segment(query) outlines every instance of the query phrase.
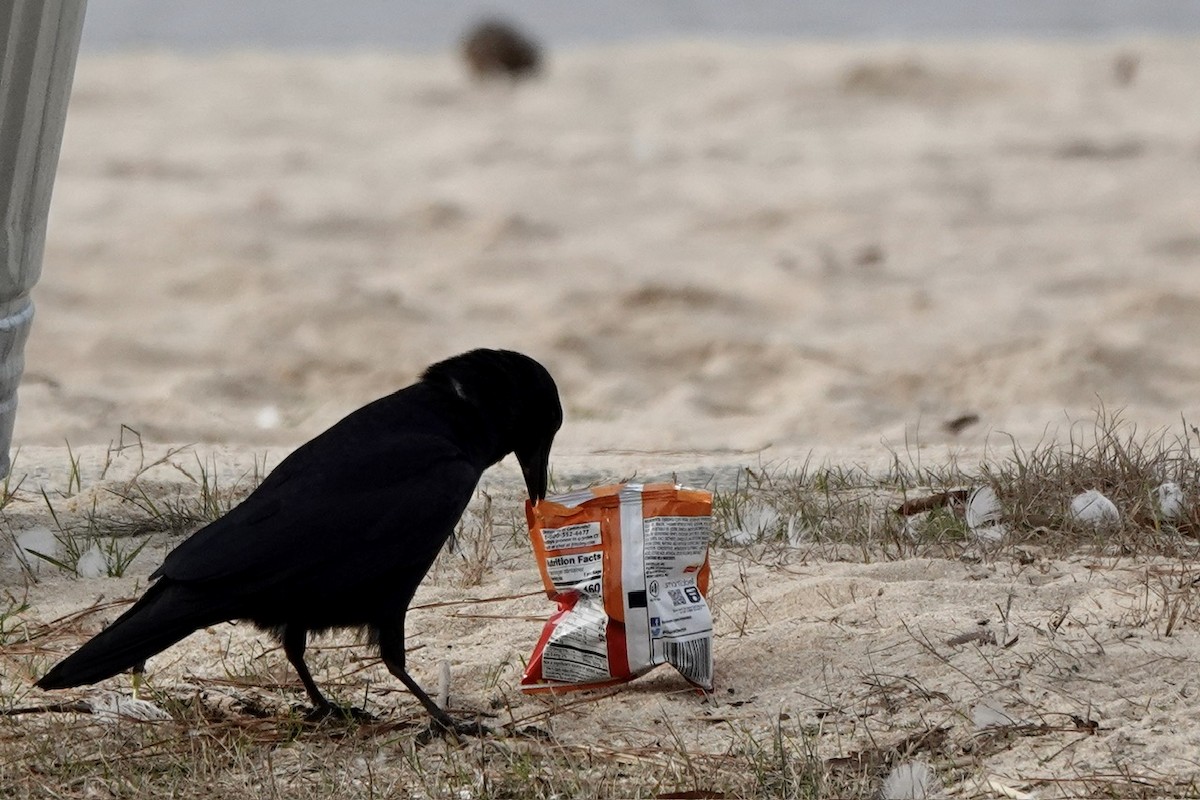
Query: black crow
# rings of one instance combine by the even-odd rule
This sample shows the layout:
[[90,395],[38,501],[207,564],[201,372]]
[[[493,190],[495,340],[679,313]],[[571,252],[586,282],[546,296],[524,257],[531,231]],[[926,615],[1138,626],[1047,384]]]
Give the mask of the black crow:
[[243,502],[181,543],[150,577],[157,580],[129,610],[36,683],[47,690],[94,683],[134,667],[202,627],[241,618],[277,635],[314,705],[314,717],[346,712],[323,697],[303,659],[308,633],[347,627],[365,629],[388,667],[444,729],[460,729],[405,671],[404,625],[407,608],[419,584],[460,519],[484,470],[511,452],[517,456],[532,503],[545,498],[550,447],[563,418],[556,385],[546,368],[519,352],[480,349],[429,366],[419,382],[357,410],[285,458]]

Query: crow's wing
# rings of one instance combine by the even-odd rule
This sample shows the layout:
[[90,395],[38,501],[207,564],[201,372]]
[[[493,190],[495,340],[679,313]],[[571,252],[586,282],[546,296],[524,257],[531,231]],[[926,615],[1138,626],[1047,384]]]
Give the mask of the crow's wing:
[[321,590],[322,594],[362,586],[383,578],[407,564],[429,564],[455,526],[470,499],[481,473],[452,443],[438,436],[396,433],[304,450],[285,460],[251,496],[225,516],[197,532],[171,552],[154,576],[192,584],[219,584],[232,595],[246,596],[272,590],[298,592]]

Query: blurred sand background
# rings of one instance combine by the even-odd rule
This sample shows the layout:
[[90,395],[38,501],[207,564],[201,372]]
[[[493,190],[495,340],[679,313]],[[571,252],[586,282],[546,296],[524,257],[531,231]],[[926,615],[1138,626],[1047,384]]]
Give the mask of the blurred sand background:
[[[1200,377],[1200,51],[1194,40],[1119,43],[799,44],[616,44],[551,53],[545,77],[522,86],[474,84],[451,55],[105,54],[80,57],[15,434],[17,446],[108,443],[126,423],[151,441],[295,446],[362,403],[407,384],[431,361],[478,345],[518,348],[544,361],[559,380],[569,418],[556,450],[560,455],[644,451],[779,460],[911,440],[974,447],[999,430],[1028,440],[1104,404],[1147,426],[1174,424],[1194,410]],[[981,419],[955,438],[941,425],[965,413]]]
[[[214,464],[224,481],[247,473],[264,450],[270,463],[353,408],[412,381],[427,363],[474,346],[516,347],[543,360],[558,378],[568,414],[553,460],[563,480],[720,468],[821,458],[875,462],[909,441],[975,455],[1009,431],[1028,444],[1105,404],[1144,429],[1194,417],[1200,380],[1200,54],[1196,39],[1129,38],[1101,41],[605,43],[551,50],[547,73],[524,86],[473,84],[450,53],[85,52],[79,61],[15,434],[28,496],[5,511],[13,531],[50,526],[35,489],[47,485],[64,518],[121,511],[114,492],[141,462],[129,448],[101,481],[107,448],[128,424],[152,448],[196,442],[177,462]],[[950,725],[955,739],[978,742],[977,708],[1072,731],[1069,714],[1102,723],[1097,736],[1026,737],[980,754],[990,772],[1027,786],[1064,776],[1195,776],[1197,632],[1190,626],[1164,637],[1165,597],[1154,593],[1178,565],[1025,555],[840,564],[808,551],[758,556],[722,551],[714,567],[719,705],[703,707],[668,670],[554,720],[553,733],[565,744],[657,747],[664,718],[696,752],[722,752],[747,731],[767,742],[783,715],[820,730],[819,754],[830,758],[925,725]],[[413,675],[430,684],[443,657],[454,663],[456,705],[479,710],[498,696],[521,716],[544,708],[514,686],[549,604],[536,597],[499,603],[495,620],[434,608],[412,614]],[[195,635],[151,663],[159,687],[223,676],[228,653],[257,661],[270,644],[244,626],[218,626]],[[157,536],[125,578],[76,580],[43,572],[27,616],[42,622],[139,589],[172,542]],[[527,552],[508,548],[477,587],[464,586],[451,553],[416,598],[419,604],[530,592],[538,583]],[[944,644],[983,620],[1020,641],[1004,649]],[[413,707],[376,665],[371,698],[385,715]],[[169,465],[142,482],[164,499],[195,488]],[[488,481],[506,514],[518,508],[516,473],[507,465]],[[360,697],[367,675],[343,667],[333,692]],[[81,455],[82,489],[72,487],[64,439]],[[268,654],[281,682],[295,682],[280,653]],[[980,418],[955,435],[944,423],[970,413]],[[279,756],[303,760],[311,739]],[[97,628],[104,613],[80,625],[79,638]],[[320,767],[353,773],[350,761]]]

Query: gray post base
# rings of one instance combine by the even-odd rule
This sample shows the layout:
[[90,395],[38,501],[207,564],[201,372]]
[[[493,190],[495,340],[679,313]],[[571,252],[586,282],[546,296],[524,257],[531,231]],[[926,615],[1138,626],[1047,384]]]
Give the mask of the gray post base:
[[87,0],[3,0],[0,4],[0,206],[4,218],[0,230],[0,476],[7,475],[10,465],[9,455],[17,401],[16,394],[24,364],[24,348],[34,312],[29,293],[40,275],[49,207]]

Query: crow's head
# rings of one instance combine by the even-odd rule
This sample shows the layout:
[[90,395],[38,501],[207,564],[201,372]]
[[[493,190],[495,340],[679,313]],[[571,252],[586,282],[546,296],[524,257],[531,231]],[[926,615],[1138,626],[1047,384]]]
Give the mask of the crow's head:
[[484,456],[488,463],[495,463],[510,452],[515,454],[521,467],[530,499],[534,504],[544,498],[547,489],[549,454],[554,437],[564,420],[556,384],[547,370],[534,359],[514,351],[478,349],[437,363],[425,370],[424,380],[447,388],[478,411],[487,424],[492,441],[488,442]]

